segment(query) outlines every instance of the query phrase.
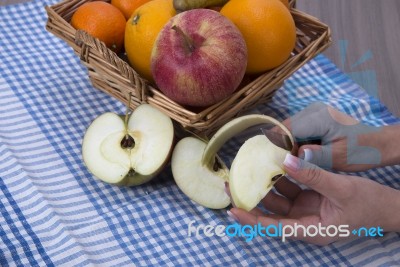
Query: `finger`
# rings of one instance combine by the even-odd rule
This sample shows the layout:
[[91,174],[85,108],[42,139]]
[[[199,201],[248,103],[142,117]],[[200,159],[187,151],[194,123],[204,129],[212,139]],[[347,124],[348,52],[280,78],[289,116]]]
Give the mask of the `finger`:
[[[233,208],[236,208],[236,206],[230,193],[229,184],[230,183],[226,182],[223,184],[225,185],[224,190],[226,194],[230,197],[231,204]],[[265,213],[258,208],[256,207],[250,211],[248,211],[252,214],[257,215],[261,215]]]
[[349,179],[345,179],[343,175],[335,174],[324,170],[313,164],[307,162],[289,154],[285,157],[284,167],[290,177],[316,191],[332,200],[340,199],[346,192],[342,189],[350,187]]
[[348,126],[352,125],[356,125],[360,123],[359,121],[352,117],[333,108],[329,106],[328,107],[328,111],[333,120],[342,125],[346,125]]
[[303,159],[308,162],[318,166],[322,168],[331,169],[333,168],[333,149],[332,145],[325,145],[321,146],[317,145],[304,145],[299,148],[299,152],[298,153],[299,157]]
[[238,208],[234,208],[230,210],[231,217],[232,215],[238,223],[239,222],[242,225],[251,225],[251,226],[260,224],[265,227],[268,227],[270,235],[278,234],[275,232],[279,227],[283,227],[285,225],[295,225],[295,223],[299,223],[300,221],[295,219],[291,219],[286,217],[273,215],[273,216],[262,214],[264,215],[255,215],[248,212],[244,210]]
[[[290,131],[296,140],[296,144],[298,143],[300,146],[306,144],[320,144],[324,140],[329,140],[331,137],[329,133],[332,127],[336,121],[332,117],[329,110],[333,109],[328,106],[322,103],[316,102],[296,114],[290,118],[282,122]],[[272,130],[279,133],[286,134],[280,127],[274,127]],[[296,146],[292,152],[297,152],[297,148]]]
[[[229,212],[234,218],[236,221],[243,225],[256,225],[260,223],[264,226],[266,226],[270,224],[277,225],[282,220],[289,220],[286,216],[271,214],[267,215],[263,213],[261,214],[255,214],[251,213],[239,208],[232,208]],[[298,220],[293,220],[296,221]]]
[[[307,119],[308,116],[315,113],[318,113],[320,110],[329,108],[328,107],[328,106],[323,103],[319,102],[317,102],[310,105],[301,111],[292,116],[293,117],[288,118],[281,122],[284,126],[290,130],[291,130],[291,125],[293,120],[298,120]],[[277,132],[284,133],[280,127],[276,126],[275,127],[271,129]]]
[[248,212],[251,213],[253,215],[257,216],[261,216],[265,214],[262,210],[256,207],[257,208],[255,208]]
[[282,196],[270,191],[261,201],[265,208],[269,211],[276,214],[281,215],[287,215],[289,212],[292,206],[292,201],[291,201],[285,197]]
[[291,130],[292,133],[296,138],[301,139],[320,137],[324,136],[328,133],[333,120],[328,110],[328,106],[320,102],[316,102],[294,115],[290,120],[290,125],[287,125]]
[[294,200],[302,190],[301,187],[294,183],[290,181],[289,181],[287,177],[283,176],[276,182],[274,186],[277,191],[282,195],[286,197],[286,198],[290,200]]
[[259,218],[261,218],[266,215],[262,214],[255,214],[251,213],[239,208],[233,208],[229,210],[228,214],[234,218],[237,222],[243,225],[257,225],[258,223]]
[[[264,205],[269,211],[274,212],[281,214],[281,213],[285,213],[285,210],[290,210],[290,207],[287,207],[288,204],[291,205],[291,201],[290,203],[283,203],[281,204],[276,202],[284,201],[285,200],[276,199],[272,197],[269,197],[269,199],[264,201],[271,203],[275,203],[274,205],[270,206],[266,206],[262,199],[263,206]],[[234,204],[229,189],[229,185],[226,181],[225,184],[225,192],[231,199],[231,203],[233,208],[236,208],[235,202]],[[250,211],[248,212],[250,213],[257,216],[258,215],[262,215],[265,213],[260,209],[256,207]],[[283,197],[282,198],[287,200],[285,201],[289,201],[285,198]],[[278,209],[278,208],[279,206],[282,206]],[[277,207],[276,209],[273,207]],[[272,193],[273,192],[269,193],[272,194]]]
[[[347,138],[347,142],[340,142],[322,146],[314,145],[305,145],[301,146],[298,152],[299,157],[307,161],[323,168],[340,170],[355,171],[363,170],[381,165],[382,154],[379,150],[373,147],[361,146],[357,143],[357,138]],[[344,155],[340,155],[335,151],[342,151]]]

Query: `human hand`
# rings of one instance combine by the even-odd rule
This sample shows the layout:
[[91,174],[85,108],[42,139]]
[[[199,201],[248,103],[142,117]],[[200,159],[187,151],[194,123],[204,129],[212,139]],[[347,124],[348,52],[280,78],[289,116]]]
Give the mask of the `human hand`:
[[[271,192],[262,200],[262,204],[273,214],[264,214],[260,209],[256,208],[249,212],[238,208],[231,208],[230,215],[243,225],[255,225],[259,223],[265,227],[272,225],[278,226],[280,222],[283,228],[286,225],[300,225],[306,228],[311,225],[316,226],[320,223],[322,227],[345,225],[349,226],[349,231],[362,227],[381,227],[385,231],[400,231],[400,195],[399,191],[382,185],[368,179],[354,176],[341,175],[328,172],[312,164],[288,154],[285,160],[284,165],[288,175],[298,182],[312,189],[302,190],[300,186],[283,177],[274,185],[279,194]],[[338,240],[339,236],[327,236],[318,235],[314,237],[304,237],[304,232],[300,230],[296,239],[319,245],[325,245]]]
[[395,150],[389,140],[400,133],[400,126],[396,130],[389,126],[383,127],[379,127],[369,126],[361,123],[355,119],[333,108],[322,103],[314,103],[302,111],[296,114],[283,122],[291,131],[293,135],[300,143],[305,140],[316,139],[321,140],[321,145],[303,145],[299,147],[298,155],[306,160],[323,168],[332,169],[342,171],[361,171],[376,167],[400,163],[400,154],[399,149]]

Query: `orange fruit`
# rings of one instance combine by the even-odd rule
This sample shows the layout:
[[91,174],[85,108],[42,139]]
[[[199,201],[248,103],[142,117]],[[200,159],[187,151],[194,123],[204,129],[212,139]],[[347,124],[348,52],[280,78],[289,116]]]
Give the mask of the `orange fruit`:
[[126,21],[121,11],[115,7],[108,3],[100,1],[86,2],[76,10],[71,19],[71,25],[76,29],[80,29],[85,31],[94,37],[104,42],[107,47],[118,53],[123,48],[125,27]]
[[153,82],[150,66],[151,62],[151,53],[156,39],[159,33],[164,26],[176,13],[175,8],[174,10],[172,0],[153,0],[137,8],[126,24],[125,37],[125,49],[129,62],[132,66],[140,75]]
[[248,63],[246,71],[249,74],[260,73],[274,68],[280,65],[288,59],[295,46],[296,38],[296,27],[292,16],[288,9],[278,0],[230,0],[221,9],[220,13],[230,19],[240,30],[246,42],[248,53]]
[[136,9],[140,6],[150,1],[151,0],[111,0],[111,4],[118,8],[124,15],[126,19],[127,20],[128,20]]

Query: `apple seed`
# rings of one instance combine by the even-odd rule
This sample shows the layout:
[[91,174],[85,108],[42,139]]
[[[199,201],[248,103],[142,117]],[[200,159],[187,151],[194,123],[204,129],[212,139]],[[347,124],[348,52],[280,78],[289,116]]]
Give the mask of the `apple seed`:
[[214,165],[213,166],[213,170],[216,172],[221,169],[223,168],[223,166],[217,157],[215,157]]
[[134,141],[133,137],[128,134],[127,133],[121,141],[121,147],[125,149],[133,149],[135,145],[135,141]]

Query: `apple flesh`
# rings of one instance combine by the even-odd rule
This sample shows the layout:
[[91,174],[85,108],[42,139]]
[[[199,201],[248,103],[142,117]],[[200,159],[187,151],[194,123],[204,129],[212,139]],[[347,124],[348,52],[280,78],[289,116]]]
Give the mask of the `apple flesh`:
[[179,188],[192,200],[208,208],[225,208],[231,202],[224,190],[225,184],[229,180],[229,188],[234,204],[238,207],[251,211],[272,187],[275,181],[273,178],[284,173],[282,166],[285,155],[290,152],[273,145],[265,135],[256,136],[247,140],[241,147],[233,162],[230,171],[216,154],[229,139],[250,127],[268,123],[280,126],[284,132],[288,135],[293,143],[293,139],[288,129],[276,120],[268,116],[253,114],[237,118],[227,123],[218,130],[208,143],[193,137],[188,137],[179,141],[173,152],[171,164],[173,176]]
[[126,124],[122,117],[114,113],[109,112],[101,115],[94,120],[88,128],[84,136],[82,146],[82,154],[85,164],[92,174],[106,183],[131,186],[144,183],[156,176],[166,163],[171,151],[174,136],[174,132],[172,122],[170,118],[155,108],[147,104],[143,104],[136,108],[131,115]]
[[213,162],[212,165],[215,165],[215,168],[202,164],[202,158],[203,152],[207,145],[208,144],[203,141],[193,137],[187,137],[178,142],[174,150],[171,161],[172,173],[177,184],[184,194],[194,201],[206,207],[214,209],[219,209],[224,208],[230,204],[230,197],[224,192],[225,182],[228,182],[229,176],[229,171],[225,164],[218,158],[213,158],[219,162]]
[[161,91],[172,100],[183,105],[202,107],[217,103],[233,93],[239,85],[244,76],[247,64],[247,48],[242,35],[233,23],[216,11],[207,9],[193,9],[174,16],[162,29],[155,42],[151,56],[151,70],[156,84]]
[[249,139],[241,146],[232,163],[230,171],[229,184],[230,193],[234,204],[238,207],[250,211],[261,201],[272,188],[277,180],[275,178],[279,177],[285,174],[283,167],[283,162],[286,156],[289,152],[275,145],[264,135],[258,135]]

